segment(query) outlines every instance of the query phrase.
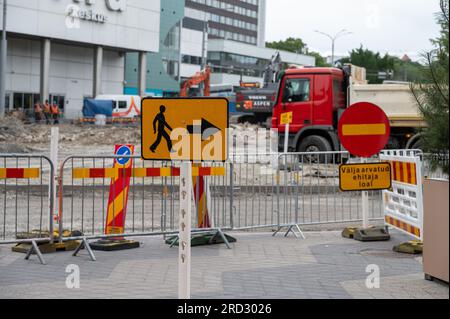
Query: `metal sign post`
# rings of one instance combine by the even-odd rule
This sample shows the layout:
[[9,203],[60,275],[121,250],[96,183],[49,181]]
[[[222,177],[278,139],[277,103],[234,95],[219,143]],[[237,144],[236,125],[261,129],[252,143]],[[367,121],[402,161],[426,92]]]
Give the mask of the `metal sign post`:
[[[367,163],[367,159],[381,151],[388,144],[390,133],[390,120],[381,108],[374,104],[366,102],[361,102],[352,105],[343,113],[340,119],[338,127],[339,138],[343,146],[350,154],[360,157],[361,166]],[[367,185],[375,185],[375,170],[361,168],[356,180],[364,180],[364,187],[361,187],[362,193],[362,212],[363,228],[355,231],[348,228],[343,232],[344,237],[352,238],[363,241],[388,240],[390,236],[384,228],[372,229],[368,229],[369,225],[369,197]],[[340,170],[344,168],[342,164]],[[342,185],[342,179],[339,184]]]
[[285,125],[285,129],[284,148],[284,153],[287,154],[288,152],[289,132],[289,127],[292,122],[293,116],[293,112],[289,112],[281,114],[281,120],[280,118],[281,125]]
[[[369,195],[368,191],[362,191],[362,210],[363,228],[365,229],[369,227]],[[367,162],[367,158],[361,158],[361,162],[362,164],[366,164]]]
[[[50,154],[50,158],[54,165],[58,168],[58,158],[59,136],[59,127],[51,127],[51,137]],[[55,179],[52,184],[51,182],[49,186],[54,188],[50,190],[49,194],[54,197],[50,200],[54,203],[58,203],[56,198],[57,194],[57,176],[55,176]],[[62,238],[63,226],[61,221],[58,219],[59,226],[58,231],[59,229],[59,233],[60,241]],[[58,212],[58,207],[54,207],[55,211],[52,211],[50,218],[56,217],[55,212]],[[50,220],[50,234],[53,234],[53,224]]]
[[191,218],[192,210],[191,206],[192,196],[192,162],[183,162],[181,166],[180,200],[179,236],[179,262],[178,281],[179,292],[178,290],[179,299],[190,299],[190,287],[191,253]]

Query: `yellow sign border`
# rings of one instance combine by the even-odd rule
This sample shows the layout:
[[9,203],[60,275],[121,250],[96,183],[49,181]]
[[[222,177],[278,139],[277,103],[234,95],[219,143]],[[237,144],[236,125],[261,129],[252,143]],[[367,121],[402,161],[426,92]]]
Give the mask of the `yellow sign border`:
[[[363,163],[343,164],[339,165],[339,188],[341,192],[347,192],[366,191],[370,191],[381,190],[392,189],[392,165],[388,162],[381,162],[379,163]],[[348,167],[349,166],[376,166],[381,164],[390,166],[389,177],[390,175],[389,182],[389,187],[377,188],[352,189],[343,189],[342,186],[342,172],[341,168],[344,166]]]
[[[144,126],[143,119],[144,121],[144,110],[143,105],[146,100],[156,100],[154,99],[163,100],[161,99],[173,101],[180,100],[197,100],[201,99],[208,100],[221,100],[226,102],[227,106],[227,117],[226,121],[227,125],[225,134],[226,146],[225,157],[221,160],[217,160],[213,161],[209,160],[197,160],[194,162],[224,162],[228,161],[229,155],[229,141],[228,130],[230,127],[230,110],[229,99],[222,97],[197,97],[193,98],[171,97],[166,98],[162,97],[146,97],[141,100],[141,113],[140,117],[141,127],[141,159],[149,161],[172,161],[171,159],[163,158],[162,159],[156,158],[144,158],[142,150],[144,146],[143,143],[143,138],[144,134],[143,130]],[[190,159],[192,160],[185,160],[186,162],[193,161],[195,160]]]

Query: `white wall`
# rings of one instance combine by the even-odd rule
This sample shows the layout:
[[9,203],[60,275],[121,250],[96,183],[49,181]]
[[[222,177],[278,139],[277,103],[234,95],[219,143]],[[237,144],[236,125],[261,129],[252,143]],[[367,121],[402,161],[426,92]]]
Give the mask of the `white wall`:
[[[240,75],[228,74],[217,73],[213,73],[212,75],[211,73],[211,84],[224,84],[238,86],[240,85],[240,79],[241,79]],[[263,79],[262,78],[243,76],[242,80],[245,82],[258,82],[262,84]]]
[[278,51],[280,52],[282,61],[288,63],[300,65],[311,66],[315,66],[315,57],[283,51],[268,48],[260,47],[255,46],[237,42],[219,39],[209,40],[208,45],[208,50],[212,52],[225,52],[237,54],[252,57],[260,58],[270,60],[274,54]]
[[203,42],[202,37],[203,37],[203,33],[199,31],[188,29],[183,28],[181,36],[182,36],[181,49],[182,54],[201,57],[202,55],[202,46]]
[[[8,13],[7,30],[17,33],[73,41],[84,43],[95,44],[119,48],[156,52],[159,50],[160,10],[160,0],[126,0],[127,6],[124,12],[113,11],[108,8],[105,0],[96,0],[94,5],[89,5],[83,0],[78,1],[70,0],[8,0]],[[67,9],[69,5],[76,5],[83,10],[91,10],[105,15],[109,19],[104,23],[80,20],[79,28],[71,28],[67,26]],[[2,18],[0,14],[0,26]]]
[[183,77],[188,78],[193,76],[193,75],[201,70],[201,66],[197,65],[187,64],[181,64],[181,77]]
[[[53,42],[51,48],[50,77],[49,90],[51,95],[62,95],[66,97],[65,117],[72,119],[81,117],[83,98],[87,96],[92,96],[93,84],[93,49],[89,48],[56,43]],[[31,93],[39,94],[40,55],[40,42],[35,40],[10,38],[8,42],[8,56],[6,86],[6,92]],[[109,94],[122,94],[124,77],[124,56],[115,51],[104,50],[102,81],[102,93]]]
[[266,0],[259,0],[258,24],[258,34],[257,43],[258,47],[265,47],[266,33],[266,9],[267,5]]

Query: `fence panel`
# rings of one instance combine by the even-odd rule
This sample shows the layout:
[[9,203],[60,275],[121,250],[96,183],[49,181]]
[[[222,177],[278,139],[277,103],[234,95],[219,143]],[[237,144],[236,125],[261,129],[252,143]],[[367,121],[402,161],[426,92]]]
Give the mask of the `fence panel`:
[[53,165],[47,157],[38,155],[10,154],[0,154],[0,187],[2,188],[0,210],[0,244],[9,243],[29,242],[33,240],[42,241],[49,241],[53,240],[53,196],[50,196],[52,183],[54,183],[54,170]]
[[399,151],[394,150],[390,151],[384,151],[381,156],[381,160],[390,162],[392,170],[392,190],[387,190],[383,191],[385,220],[386,224],[390,225],[415,237],[421,241],[423,237],[423,209],[422,168],[421,157],[415,152]]
[[[295,153],[283,154],[279,156],[278,182],[278,204],[280,225],[311,225],[358,222],[362,220],[361,192],[340,192],[339,187],[339,165],[349,161],[350,155],[346,152],[330,152],[328,153]],[[371,191],[369,197],[370,220],[383,219],[382,196],[380,191]]]
[[[113,222],[121,213],[122,202],[127,204],[124,232],[120,234],[135,234],[170,233],[178,230],[178,223],[180,203],[179,198],[179,163],[146,161],[136,156],[73,156],[64,160],[60,170],[59,203],[60,228],[81,232],[86,236],[100,236],[105,233],[108,209],[109,205],[113,216]],[[206,181],[209,187],[205,194],[209,197],[208,205],[209,213],[213,223],[211,228],[230,228],[231,213],[229,183],[231,166],[220,163],[204,163],[203,166],[223,169],[219,172],[225,171],[225,176],[221,176],[213,169],[203,177]],[[129,158],[132,163],[132,169],[113,169],[115,159]],[[122,174],[124,184],[118,189],[110,187],[111,177]],[[129,178],[128,195],[120,190],[127,187],[125,178]],[[197,215],[193,214],[192,221],[193,225],[198,225]],[[110,202],[110,197],[117,199]],[[203,174],[201,169],[197,174]]]

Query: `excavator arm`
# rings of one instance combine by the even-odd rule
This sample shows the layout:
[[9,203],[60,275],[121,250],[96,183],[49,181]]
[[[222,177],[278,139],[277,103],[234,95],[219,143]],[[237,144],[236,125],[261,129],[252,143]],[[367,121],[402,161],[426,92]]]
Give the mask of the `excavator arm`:
[[184,82],[183,83],[181,87],[180,93],[180,97],[187,97],[188,95],[188,90],[193,86],[201,84],[199,83],[204,83],[204,96],[210,96],[210,80],[211,70],[209,66],[208,66],[203,70],[199,72],[198,72],[193,76]]

